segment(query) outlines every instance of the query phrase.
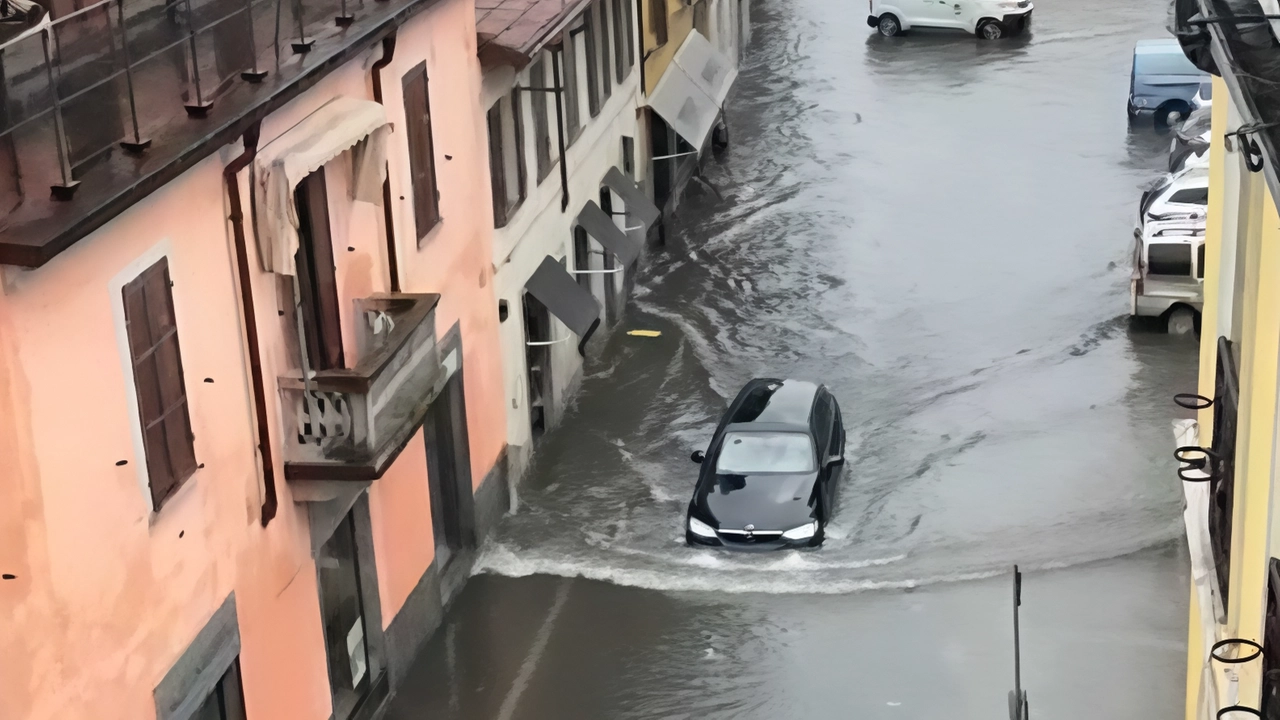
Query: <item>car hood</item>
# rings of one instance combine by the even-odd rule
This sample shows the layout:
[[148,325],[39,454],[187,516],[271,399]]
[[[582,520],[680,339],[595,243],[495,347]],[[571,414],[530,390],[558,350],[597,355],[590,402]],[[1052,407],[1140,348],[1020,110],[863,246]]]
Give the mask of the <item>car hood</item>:
[[815,516],[816,504],[812,504],[818,472],[798,474],[716,475],[701,483],[695,495],[693,503],[697,515],[719,527],[740,529],[751,523],[757,530],[787,530],[811,521]]

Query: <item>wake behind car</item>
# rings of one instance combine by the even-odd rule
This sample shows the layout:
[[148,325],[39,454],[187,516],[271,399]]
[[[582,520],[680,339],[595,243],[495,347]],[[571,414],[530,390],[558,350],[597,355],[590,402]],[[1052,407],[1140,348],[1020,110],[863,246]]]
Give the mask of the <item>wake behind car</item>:
[[743,388],[722,417],[706,451],[693,452],[692,460],[702,466],[686,520],[686,541],[691,545],[708,545],[744,550],[762,550],[820,546],[834,505],[837,482],[843,469],[845,432],[838,403],[824,386],[800,380],[754,379]]
[[1034,7],[1030,0],[869,0],[868,25],[888,38],[918,27],[926,27],[963,30],[985,39],[992,40],[1023,32],[1029,25]]

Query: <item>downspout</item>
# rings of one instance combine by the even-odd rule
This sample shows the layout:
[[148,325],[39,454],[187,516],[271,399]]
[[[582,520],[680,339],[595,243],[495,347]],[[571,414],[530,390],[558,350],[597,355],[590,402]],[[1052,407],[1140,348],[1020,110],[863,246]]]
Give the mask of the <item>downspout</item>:
[[[401,292],[399,276],[397,250],[394,228],[390,176],[388,163],[382,188],[384,220],[386,231],[386,243],[391,292]],[[372,65],[372,82],[374,101],[384,105],[381,76],[381,70],[390,64],[394,56],[396,41],[396,34],[394,30],[382,39],[382,57]]]
[[[563,104],[563,91],[561,77],[561,55],[565,50],[565,45],[562,43],[560,52],[552,52],[554,82],[553,89],[555,97],[557,116],[557,131],[560,156],[560,172],[562,187],[562,213],[566,211],[570,204],[568,178],[564,113]],[[573,51],[571,42],[568,50]]]
[[239,172],[249,166],[256,154],[260,133],[260,122],[255,122],[246,129],[243,137],[244,151],[226,166],[223,173],[229,200],[230,211],[229,218],[232,226],[245,329],[249,355],[253,398],[258,436],[258,447],[263,464],[264,501],[261,507],[261,523],[264,528],[277,515],[278,503],[261,358],[252,288],[241,198],[237,176]]

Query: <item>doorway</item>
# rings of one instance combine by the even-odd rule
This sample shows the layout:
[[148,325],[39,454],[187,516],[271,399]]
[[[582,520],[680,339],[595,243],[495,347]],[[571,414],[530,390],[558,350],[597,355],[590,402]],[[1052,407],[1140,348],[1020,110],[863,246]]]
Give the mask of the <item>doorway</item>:
[[295,257],[297,283],[305,336],[299,340],[305,344],[311,370],[326,370],[340,368],[344,366],[338,293],[336,287],[335,265],[327,201],[327,191],[324,169],[322,168],[304,177],[295,190],[295,201],[299,223],[299,245]]
[[525,292],[523,302],[526,348],[526,360],[531,429],[532,438],[536,441],[544,435],[548,427],[552,393],[551,352],[551,318],[547,307],[530,293]]
[[[452,376],[428,409],[424,424],[432,521],[437,569],[442,573],[450,561],[459,551],[475,547],[476,542],[468,430],[462,372],[460,368]],[[460,349],[453,349],[454,353],[462,354]]]
[[348,719],[368,694],[372,681],[364,597],[361,584],[361,561],[353,512],[349,511],[338,524],[332,535],[321,548],[316,560],[321,610],[334,712],[333,718]]
[[[606,249],[603,253],[603,281],[605,301],[605,320],[610,326],[617,321],[618,309],[618,290],[616,266],[616,257]],[[612,219],[614,218],[612,192],[608,187],[601,187],[600,192],[600,206],[604,213]],[[623,235],[630,235],[626,229],[627,216],[623,215]]]

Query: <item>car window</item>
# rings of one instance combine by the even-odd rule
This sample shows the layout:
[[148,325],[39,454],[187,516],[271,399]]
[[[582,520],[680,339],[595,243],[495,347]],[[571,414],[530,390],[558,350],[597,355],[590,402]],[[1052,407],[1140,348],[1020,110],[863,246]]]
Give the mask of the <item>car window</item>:
[[811,439],[803,433],[785,432],[732,432],[725,435],[716,466],[716,473],[721,474],[791,473],[813,472],[815,468],[815,456]]
[[1169,52],[1143,53],[1138,55],[1136,59],[1136,66],[1140,74],[1165,75],[1202,75],[1201,71],[1196,68],[1181,51],[1171,51]]
[[1170,203],[1177,203],[1203,205],[1207,205],[1208,195],[1208,188],[1187,188],[1173,193],[1169,199]]

